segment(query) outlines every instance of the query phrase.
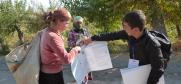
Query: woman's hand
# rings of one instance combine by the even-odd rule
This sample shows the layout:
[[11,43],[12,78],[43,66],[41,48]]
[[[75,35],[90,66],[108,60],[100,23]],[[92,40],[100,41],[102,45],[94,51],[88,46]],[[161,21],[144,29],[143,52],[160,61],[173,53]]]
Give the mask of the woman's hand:
[[81,50],[81,47],[77,46],[75,47],[73,47],[77,50],[78,54]]

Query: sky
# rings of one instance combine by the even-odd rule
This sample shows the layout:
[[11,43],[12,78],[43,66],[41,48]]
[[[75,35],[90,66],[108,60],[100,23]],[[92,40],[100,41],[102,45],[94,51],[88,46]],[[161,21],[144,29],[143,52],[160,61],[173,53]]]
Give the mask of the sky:
[[[49,0],[27,0],[27,2],[31,2],[32,1],[38,4],[40,3],[45,7],[43,8],[47,8],[51,5],[49,5]],[[50,0],[52,3],[53,4],[59,5],[57,2],[60,0]]]
[[[33,4],[42,4],[45,9],[47,9],[50,5],[49,4],[49,0],[30,0],[26,0],[28,5],[29,5],[33,7],[35,6]],[[57,2],[60,0],[52,0],[50,1],[54,4],[58,4],[57,5],[59,4]],[[33,1],[35,3],[32,4],[31,2]],[[12,0],[13,3],[15,0]],[[19,1],[20,0],[18,0],[18,1]],[[36,8],[37,7],[35,7],[35,8]]]
[[[36,2],[43,3],[41,4],[45,7],[48,7],[49,5],[49,0],[32,0]],[[30,0],[28,0],[28,1],[29,1]]]
[[[31,1],[32,1],[36,3],[36,4],[41,3],[45,8],[49,7],[49,0],[27,0],[27,4],[28,2],[30,5]],[[15,0],[12,0],[13,3]],[[52,0],[52,1],[53,1],[54,0]]]
[[27,2],[35,1],[33,2],[37,3],[35,2],[40,3],[46,8],[50,7],[49,6],[49,0],[27,0]]

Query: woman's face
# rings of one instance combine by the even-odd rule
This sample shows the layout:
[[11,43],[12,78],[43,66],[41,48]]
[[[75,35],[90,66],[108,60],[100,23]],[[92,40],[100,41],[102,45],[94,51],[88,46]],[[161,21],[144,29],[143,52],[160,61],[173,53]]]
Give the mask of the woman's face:
[[71,17],[71,15],[68,11],[67,13],[67,17],[70,17],[66,19],[59,19],[56,21],[56,25],[58,28],[58,30],[63,31],[67,28],[68,28],[70,23]]
[[57,25],[59,29],[59,30],[63,31],[67,28],[69,27],[70,20],[58,20]]

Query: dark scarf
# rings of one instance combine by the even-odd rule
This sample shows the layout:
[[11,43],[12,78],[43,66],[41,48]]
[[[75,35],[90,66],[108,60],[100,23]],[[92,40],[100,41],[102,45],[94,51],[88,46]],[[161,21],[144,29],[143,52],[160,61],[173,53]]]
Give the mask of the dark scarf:
[[84,30],[81,28],[74,28],[74,31],[78,33],[84,33]]

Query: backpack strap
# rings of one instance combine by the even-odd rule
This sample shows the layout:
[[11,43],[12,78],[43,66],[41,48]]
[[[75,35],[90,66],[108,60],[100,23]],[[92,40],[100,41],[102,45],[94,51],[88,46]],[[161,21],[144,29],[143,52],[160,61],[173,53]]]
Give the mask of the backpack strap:
[[160,42],[157,40],[156,36],[154,36],[150,31],[146,32],[148,33],[148,35],[153,42],[157,44],[157,46],[161,46]]

